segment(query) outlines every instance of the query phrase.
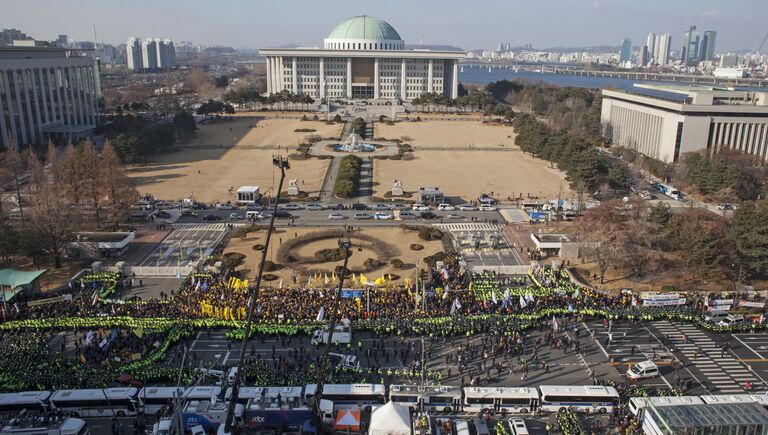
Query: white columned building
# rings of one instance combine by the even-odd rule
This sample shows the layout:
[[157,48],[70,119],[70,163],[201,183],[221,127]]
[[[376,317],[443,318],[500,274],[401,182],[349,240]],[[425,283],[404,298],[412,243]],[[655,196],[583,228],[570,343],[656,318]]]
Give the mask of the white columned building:
[[259,50],[267,59],[267,93],[272,94],[286,90],[292,93],[308,95],[313,98],[396,100],[409,101],[431,91],[456,99],[458,91],[458,61],[466,57],[465,51],[418,49],[405,49],[405,43],[395,29],[385,21],[369,16],[355,16],[339,24],[324,41],[323,48],[267,48]]
[[18,147],[35,144],[45,144],[50,137],[64,137],[75,141],[89,136],[97,121],[97,102],[99,91],[97,81],[99,73],[95,60],[88,57],[69,57],[66,49],[41,47],[1,47],[0,52],[0,147],[6,147],[12,143]]

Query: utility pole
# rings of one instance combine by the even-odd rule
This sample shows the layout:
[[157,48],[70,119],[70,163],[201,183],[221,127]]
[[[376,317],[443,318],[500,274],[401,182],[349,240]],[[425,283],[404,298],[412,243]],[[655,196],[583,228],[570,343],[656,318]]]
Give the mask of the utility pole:
[[336,297],[333,303],[329,322],[328,337],[320,364],[317,383],[317,388],[313,398],[314,402],[313,407],[313,414],[318,433],[322,433],[322,411],[320,407],[328,363],[328,360],[335,326],[338,319],[338,308],[341,297],[344,279],[347,273],[348,260],[351,254],[351,239],[348,237],[343,237],[338,241],[339,249],[344,249],[344,260],[342,269],[339,278]]
[[249,289],[249,296],[247,306],[247,317],[244,334],[242,339],[239,357],[232,390],[232,395],[230,399],[224,428],[224,432],[228,434],[232,432],[232,423],[234,418],[235,406],[238,400],[240,381],[248,341],[252,326],[254,310],[258,296],[269,246],[274,227],[275,218],[279,201],[279,197],[285,177],[285,171],[290,168],[287,158],[279,156],[273,156],[273,165],[280,169],[281,174],[278,188],[275,194],[275,199],[263,250],[255,286]]

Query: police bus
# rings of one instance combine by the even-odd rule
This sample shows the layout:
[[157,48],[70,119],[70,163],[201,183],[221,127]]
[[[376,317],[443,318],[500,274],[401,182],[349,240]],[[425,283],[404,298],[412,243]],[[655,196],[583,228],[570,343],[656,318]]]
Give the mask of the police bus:
[[[375,406],[383,405],[386,401],[386,387],[382,384],[325,384],[323,391],[322,398],[333,402],[335,410],[356,410],[361,409],[370,410]],[[317,384],[309,384],[305,386],[304,397],[306,403],[310,403],[309,400],[314,397],[317,388]]]
[[768,409],[768,395],[764,394],[731,394],[729,395],[708,395],[700,396],[702,401],[707,404],[737,403],[757,403],[767,409]]
[[460,387],[454,386],[428,386],[426,389],[415,385],[390,385],[389,400],[399,405],[407,406],[413,410],[421,410],[422,396],[424,400],[424,410],[439,412],[461,411],[462,407],[462,391]]
[[464,410],[470,412],[480,412],[486,410],[504,413],[527,413],[532,412],[539,407],[539,392],[534,388],[492,387],[464,387]]
[[114,417],[136,416],[139,406],[137,396],[138,390],[132,386],[124,388],[91,389],[71,390],[58,390],[51,395],[50,402],[52,408],[76,417]]
[[[302,391],[302,387],[298,386],[282,386],[264,387],[259,386],[255,387],[240,387],[238,391],[238,398],[237,402],[245,405],[252,399],[260,403],[269,402],[275,403],[279,402],[290,405],[292,407],[300,407],[304,402]],[[232,389],[231,387],[226,390],[225,401],[229,401],[232,396]]]
[[5,435],[89,435],[90,432],[85,421],[77,418],[53,419],[42,419],[37,418],[33,419],[12,419],[9,423],[0,429],[0,434]]
[[45,412],[49,409],[48,401],[51,395],[50,391],[25,391],[16,393],[6,393],[0,394],[0,414],[15,414],[23,410]]
[[[155,414],[165,406],[166,407],[172,403],[175,398],[174,393],[175,387],[145,387],[140,390],[138,397],[139,401],[143,407],[144,414]],[[183,389],[179,387],[179,391],[183,400],[208,400],[212,397],[217,396],[221,393],[221,387],[215,386],[196,386]]]
[[541,393],[541,410],[547,412],[559,412],[572,407],[575,412],[592,413],[604,413],[612,411],[614,407],[619,405],[619,393],[614,387],[608,386],[597,386],[588,385],[584,386],[540,386],[539,389]]
[[670,396],[666,397],[634,397],[629,400],[629,411],[640,419],[643,419],[641,414],[646,407],[650,407],[654,408],[668,406],[677,406],[688,405],[705,404],[698,396]]

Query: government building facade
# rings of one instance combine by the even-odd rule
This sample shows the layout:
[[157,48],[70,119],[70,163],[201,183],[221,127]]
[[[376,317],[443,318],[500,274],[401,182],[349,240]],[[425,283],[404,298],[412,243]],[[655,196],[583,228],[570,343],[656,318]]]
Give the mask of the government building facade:
[[467,55],[462,51],[419,49],[406,49],[404,41],[393,27],[385,21],[369,16],[355,16],[339,24],[324,41],[324,48],[269,48],[259,50],[267,59],[267,93],[273,94],[283,91],[306,95],[312,98],[409,101],[425,93],[438,93],[454,99],[458,96],[458,61]]

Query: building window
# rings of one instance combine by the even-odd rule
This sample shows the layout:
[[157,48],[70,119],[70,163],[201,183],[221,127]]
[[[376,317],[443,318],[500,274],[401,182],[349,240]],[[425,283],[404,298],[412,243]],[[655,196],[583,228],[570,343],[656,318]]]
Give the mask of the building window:
[[676,137],[675,144],[674,154],[673,158],[673,162],[677,162],[679,157],[683,130],[683,122],[678,122]]

